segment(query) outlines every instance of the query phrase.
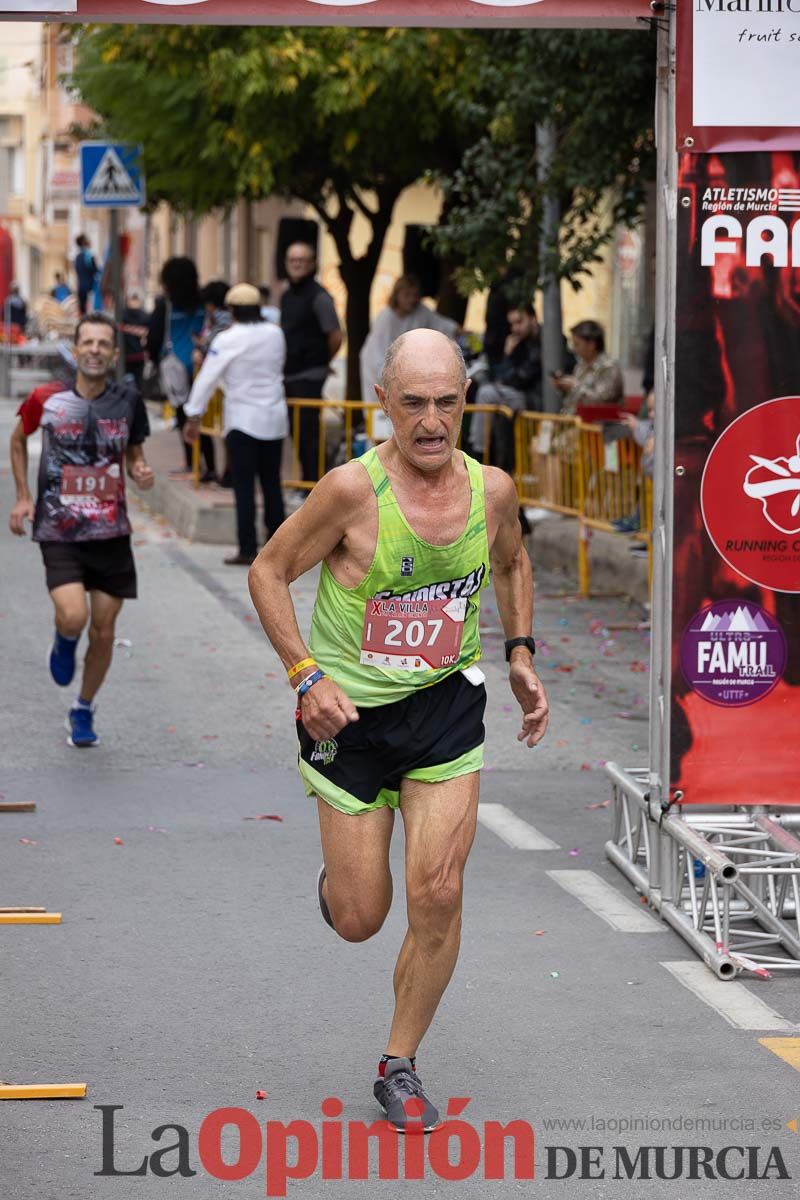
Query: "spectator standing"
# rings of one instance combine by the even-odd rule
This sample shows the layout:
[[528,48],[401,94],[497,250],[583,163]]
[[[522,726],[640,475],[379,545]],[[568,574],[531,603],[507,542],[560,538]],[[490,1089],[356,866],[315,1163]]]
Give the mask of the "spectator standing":
[[217,335],[194,382],[185,410],[187,421],[184,435],[189,443],[197,438],[200,418],[218,386],[224,390],[224,427],[236,502],[239,553],[224,560],[226,565],[251,565],[259,548],[256,535],[255,482],[258,477],[264,501],[265,541],[282,525],[285,516],[281,489],[280,468],[283,441],[288,433],[288,418],[283,379],[286,345],[282,329],[261,319],[261,299],[257,287],[240,283],[227,292],[226,303],[232,313],[233,325]]
[[91,249],[90,243],[85,234],[81,234],[75,239],[78,250],[74,260],[74,267],[77,279],[77,287],[79,310],[81,316],[85,315],[88,310],[88,299],[94,289],[100,274],[100,270]]
[[11,284],[5,304],[5,314],[4,319],[7,324],[18,327],[21,334],[25,334],[28,317],[28,309],[26,301],[22,297],[19,284],[15,282]]
[[143,306],[143,299],[141,293],[134,289],[128,293],[126,305],[124,309],[121,330],[124,339],[125,373],[131,376],[138,391],[142,394],[144,366],[146,358],[146,344],[149,327],[149,317]]
[[[481,384],[475,398],[475,403],[507,406],[516,412],[542,409],[542,368],[540,330],[533,304],[509,309],[507,317],[510,332],[505,340],[503,357],[496,365],[493,379]],[[492,419],[491,463],[505,470],[513,471],[514,453],[513,424],[506,418],[496,417]],[[471,429],[471,443],[478,458],[483,458],[484,436],[484,413],[473,414]]]
[[[425,328],[437,330],[454,339],[458,331],[458,323],[435,312],[422,303],[420,282],[416,276],[407,273],[397,279],[388,300],[387,306],[378,313],[360,352],[360,366],[362,399],[367,402],[376,400],[375,386],[380,384],[385,356],[390,345],[401,335],[414,329]],[[373,414],[373,434],[376,440],[385,440],[392,435],[392,423],[382,410]]]
[[608,406],[622,403],[624,396],[624,383],[620,364],[605,352],[605,334],[602,326],[594,320],[585,320],[572,327],[571,332],[574,352],[578,361],[573,373],[569,375],[558,375],[553,377],[553,384],[564,396],[561,412],[574,415],[579,408],[593,406]]
[[[331,295],[315,278],[317,266],[316,253],[310,245],[300,242],[289,245],[286,254],[286,268],[289,284],[281,299],[281,325],[286,342],[285,386],[287,398],[321,398],[323,386],[330,371],[330,363],[342,345],[342,334]],[[303,480],[314,481],[318,476],[320,425],[319,412],[313,407],[300,410],[300,455]]]
[[230,290],[230,284],[222,280],[214,280],[205,285],[200,291],[200,298],[204,308],[205,316],[204,323],[193,354],[193,361],[196,369],[199,370],[211,345],[218,334],[231,326],[233,318],[225,303],[225,298]]
[[[158,365],[167,396],[176,413],[176,420],[184,448],[186,471],[190,471],[192,466],[192,448],[182,440],[182,431],[186,421],[184,406],[189,395],[193,373],[193,352],[203,327],[205,315],[200,296],[197,270],[193,261],[186,257],[172,257],[165,262],[160,277],[164,295],[158,298],[149,325],[147,351],[152,361]],[[207,435],[201,435],[201,449],[206,469],[200,481],[210,482],[216,479],[213,440]]]

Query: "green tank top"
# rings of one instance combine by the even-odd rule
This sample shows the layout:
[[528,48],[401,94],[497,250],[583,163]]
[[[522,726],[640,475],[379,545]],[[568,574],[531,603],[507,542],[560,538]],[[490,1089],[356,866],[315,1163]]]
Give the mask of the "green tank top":
[[[400,508],[375,448],[358,459],[371,478],[378,505],[378,527],[375,554],[365,578],[352,589],[339,583],[323,561],[308,647],[317,664],[340,686],[357,706],[373,707],[398,701],[470,665],[480,657],[479,617],[481,590],[488,584],[490,569],[482,465],[464,454],[471,490],[471,505],[465,529],[457,541],[442,547],[425,542],[412,530]],[[455,663],[436,669],[413,670],[387,669],[360,663],[366,604],[373,598],[407,600],[466,599],[466,610],[459,657]]]

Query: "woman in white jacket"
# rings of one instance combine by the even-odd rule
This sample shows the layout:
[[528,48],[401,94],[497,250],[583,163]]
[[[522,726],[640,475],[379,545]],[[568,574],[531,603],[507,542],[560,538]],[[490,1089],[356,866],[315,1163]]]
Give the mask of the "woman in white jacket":
[[255,481],[259,479],[263,496],[267,540],[285,519],[280,476],[283,442],[289,431],[288,412],[284,391],[283,372],[286,349],[284,334],[278,326],[264,321],[260,313],[261,299],[257,288],[249,284],[237,284],[224,297],[233,319],[232,327],[217,334],[202,365],[185,406],[187,442],[197,438],[200,420],[217,388],[224,390],[224,429],[236,503],[239,553],[223,561],[228,565],[250,565],[257,555]]

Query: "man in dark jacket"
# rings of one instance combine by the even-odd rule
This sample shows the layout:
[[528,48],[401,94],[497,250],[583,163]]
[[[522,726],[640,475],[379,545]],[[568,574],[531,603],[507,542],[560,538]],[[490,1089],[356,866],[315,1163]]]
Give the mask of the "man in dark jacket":
[[[325,381],[330,371],[329,365],[342,345],[342,335],[332,298],[329,293],[315,278],[317,263],[315,250],[306,243],[294,243],[287,248],[286,267],[289,285],[281,299],[281,325],[286,339],[285,388],[287,398],[320,399]],[[315,407],[300,410],[300,456],[304,480],[315,481],[319,478],[320,415]]]
[[[526,410],[540,410],[542,402],[542,369],[539,325],[532,304],[511,309],[507,314],[510,332],[505,342],[503,357],[496,367],[494,379],[481,385],[475,398],[474,403],[506,406],[516,412]],[[507,470],[513,469],[513,428],[507,419],[499,418],[493,421],[491,431],[491,463]],[[485,433],[484,428],[484,414],[478,413],[473,416],[471,431],[471,443],[477,457],[483,458]]]

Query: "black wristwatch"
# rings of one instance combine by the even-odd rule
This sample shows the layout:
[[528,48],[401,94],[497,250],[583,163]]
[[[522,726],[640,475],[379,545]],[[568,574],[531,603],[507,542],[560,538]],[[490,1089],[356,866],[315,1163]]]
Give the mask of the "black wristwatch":
[[536,648],[534,638],[529,636],[527,637],[515,637],[504,642],[506,662],[510,661],[512,650],[517,647],[524,646],[529,650],[532,657],[535,656]]

